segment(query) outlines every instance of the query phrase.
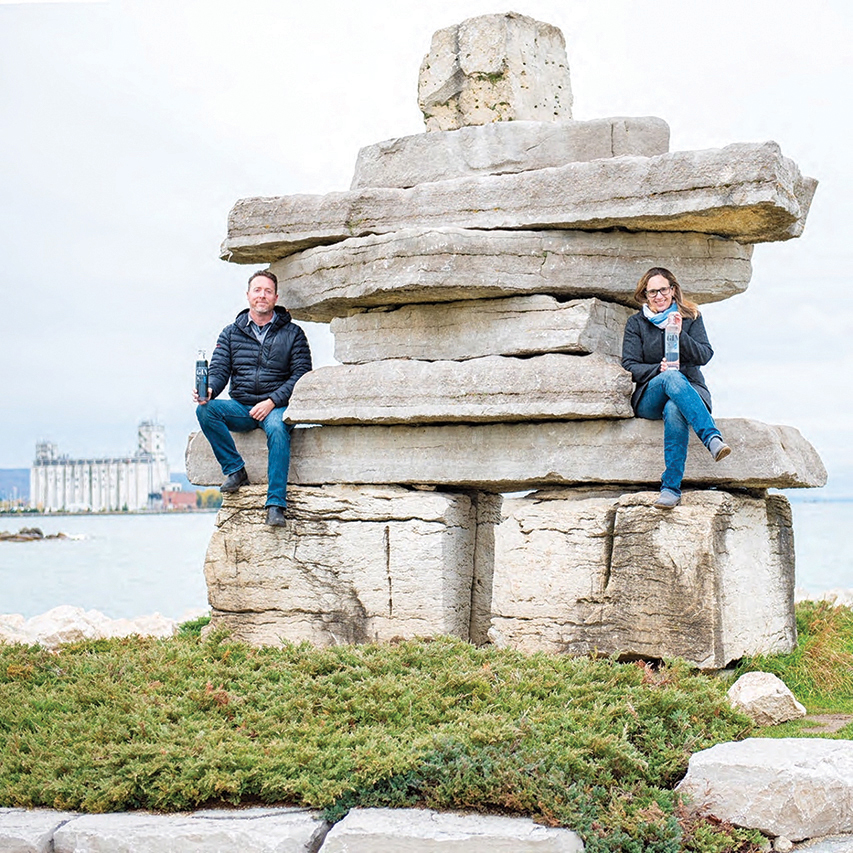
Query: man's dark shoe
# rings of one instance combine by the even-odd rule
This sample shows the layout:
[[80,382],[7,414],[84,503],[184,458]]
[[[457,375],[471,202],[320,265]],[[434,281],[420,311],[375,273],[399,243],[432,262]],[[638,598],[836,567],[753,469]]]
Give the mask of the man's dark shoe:
[[268,506],[267,511],[266,524],[270,526],[281,527],[286,526],[286,518],[284,508],[277,506]]
[[249,484],[249,480],[245,468],[241,469],[229,475],[219,488],[222,493],[232,493],[237,491],[241,486]]

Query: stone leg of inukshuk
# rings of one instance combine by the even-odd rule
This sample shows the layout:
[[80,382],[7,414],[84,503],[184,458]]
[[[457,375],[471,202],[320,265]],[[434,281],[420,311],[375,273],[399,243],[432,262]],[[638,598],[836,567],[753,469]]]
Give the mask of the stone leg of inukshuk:
[[623,494],[567,489],[503,500],[501,522],[495,527],[491,640],[529,651],[613,654],[642,658],[659,657],[661,648],[705,668],[719,668],[757,648],[773,651],[789,649],[796,636],[788,609],[795,585],[790,508],[781,495],[753,497],[720,491],[687,491],[675,517],[652,510],[650,493]]
[[[826,475],[818,455],[796,430],[737,419],[718,422],[734,453],[717,466],[695,438],[691,439],[682,505],[665,514],[652,506],[663,465],[662,424],[632,418],[630,375],[619,366],[621,339],[638,277],[653,265],[671,268],[696,303],[719,301],[745,291],[751,275],[751,244],[799,236],[816,186],[772,143],[670,153],[668,125],[659,118],[624,118],[572,121],[568,64],[560,30],[517,14],[482,16],[438,32],[420,71],[419,98],[428,132],[367,147],[360,154],[349,192],[240,200],[231,212],[221,256],[237,263],[269,263],[279,279],[281,298],[296,319],[331,323],[340,365],[320,368],[300,379],[286,412],[295,429],[290,476],[293,520],[286,531],[263,526],[261,487],[226,497],[205,564],[214,622],[255,643],[308,639],[319,644],[443,633],[530,650],[649,657],[681,656],[701,667],[718,667],[747,653],[789,650],[794,642],[792,530],[787,501],[766,489],[821,486]],[[217,484],[222,478],[204,439],[196,434],[188,446],[188,474],[198,484]],[[238,436],[252,483],[263,483],[267,466],[262,434]],[[500,498],[503,493],[546,488],[528,497]]]
[[205,571],[215,625],[228,627],[234,636],[259,645],[308,640],[319,645],[387,640],[400,636],[454,635],[468,639],[476,526],[476,504],[468,495],[411,490],[393,486],[330,485],[315,487],[290,487],[288,503],[294,518],[284,531],[264,525],[265,487],[244,487],[221,508],[206,559]]

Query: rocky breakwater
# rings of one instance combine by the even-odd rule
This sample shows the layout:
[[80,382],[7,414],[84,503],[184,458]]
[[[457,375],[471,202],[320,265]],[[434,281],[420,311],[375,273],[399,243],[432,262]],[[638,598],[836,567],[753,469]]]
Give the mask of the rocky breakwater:
[[[734,453],[716,466],[698,444],[689,452],[684,503],[667,514],[652,508],[663,464],[662,423],[632,419],[630,375],[619,366],[622,333],[639,275],[656,265],[675,270],[690,297],[701,304],[734,297],[750,283],[752,243],[791,239],[802,232],[815,185],[772,142],[670,153],[668,125],[660,118],[571,119],[571,86],[562,33],[522,15],[480,16],[436,33],[420,72],[419,97],[428,131],[363,148],[349,192],[240,200],[231,212],[221,257],[236,263],[268,263],[279,279],[282,300],[297,319],[331,323],[339,366],[320,368],[300,379],[287,412],[294,430],[288,528],[264,528],[262,487],[225,497],[205,565],[214,622],[257,644],[306,639],[322,643],[444,633],[531,650],[655,657],[678,655],[711,669],[748,653],[789,650],[795,642],[793,541],[789,503],[766,489],[822,486],[826,473],[814,449],[795,429],[738,419],[719,423]],[[187,446],[188,475],[196,484],[217,485],[222,477],[204,438],[196,433]],[[238,436],[252,483],[264,483],[266,464],[262,434]]]
[[0,530],[0,542],[27,542],[63,539],[69,538],[67,534],[61,532],[54,534],[45,535],[41,529],[36,527],[22,527],[16,532]]

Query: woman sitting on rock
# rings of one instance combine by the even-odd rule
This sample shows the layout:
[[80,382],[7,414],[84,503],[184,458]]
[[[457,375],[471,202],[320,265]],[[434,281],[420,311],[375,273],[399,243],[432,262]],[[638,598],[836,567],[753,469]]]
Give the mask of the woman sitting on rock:
[[[689,427],[693,429],[717,462],[732,452],[724,442],[711,415],[711,397],[700,369],[713,355],[697,305],[684,298],[681,288],[674,275],[665,268],[656,267],[647,271],[640,279],[634,294],[635,300],[643,309],[628,319],[623,340],[622,366],[631,372],[636,387],[631,400],[636,417],[664,421],[664,466],[660,495],[654,506],[668,509],[678,505],[681,498],[681,486],[688,447]],[[680,361],[677,369],[665,360],[664,327],[668,321],[680,330]]]

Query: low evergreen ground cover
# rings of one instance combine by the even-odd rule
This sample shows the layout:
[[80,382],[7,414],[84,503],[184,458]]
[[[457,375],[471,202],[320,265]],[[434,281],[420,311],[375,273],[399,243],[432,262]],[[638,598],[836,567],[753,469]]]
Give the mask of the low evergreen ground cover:
[[[568,826],[582,833],[588,851],[757,851],[758,834],[689,818],[672,791],[693,752],[756,732],[725,700],[726,682],[697,674],[678,661],[658,669],[642,664],[481,649],[450,639],[316,649],[303,645],[259,650],[215,636],[199,639],[196,623],[171,640],[126,639],[69,644],[56,653],[19,645],[0,645],[0,806],[40,806],[96,812],[126,809],[181,810],[218,803],[282,803],[322,809],[333,820],[355,806],[414,806],[530,815],[546,824]],[[842,710],[853,705],[849,679],[853,654],[853,619],[848,610],[800,607],[801,643],[795,655],[745,662],[744,667],[770,669],[790,683],[791,672],[802,672],[800,699],[812,710]]]

